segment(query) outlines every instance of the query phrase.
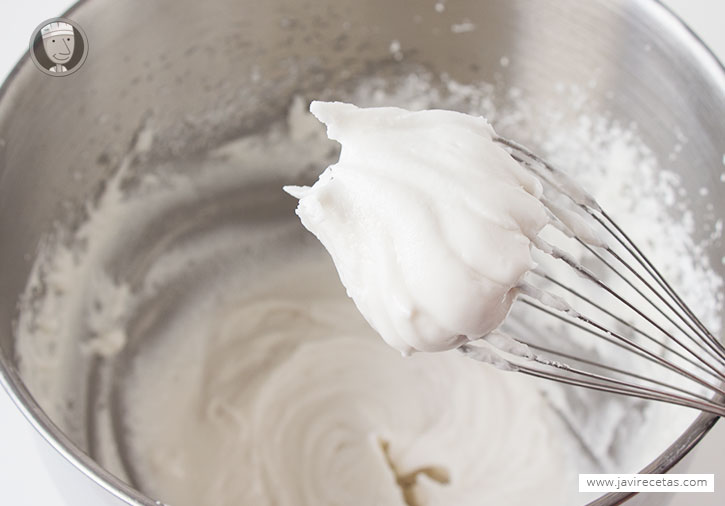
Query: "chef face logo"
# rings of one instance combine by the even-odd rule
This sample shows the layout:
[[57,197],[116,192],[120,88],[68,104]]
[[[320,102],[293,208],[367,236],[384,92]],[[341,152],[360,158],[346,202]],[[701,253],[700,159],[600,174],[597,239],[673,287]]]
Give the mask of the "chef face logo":
[[65,76],[71,74],[81,67],[87,55],[88,45],[85,33],[74,21],[64,18],[53,18],[41,23],[32,34],[30,46],[30,56],[38,68],[45,73],[52,76]]

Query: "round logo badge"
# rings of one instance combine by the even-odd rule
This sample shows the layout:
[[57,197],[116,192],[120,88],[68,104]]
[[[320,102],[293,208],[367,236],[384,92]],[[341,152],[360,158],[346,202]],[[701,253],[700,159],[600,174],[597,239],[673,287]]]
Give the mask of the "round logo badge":
[[38,69],[50,76],[59,77],[70,75],[80,68],[84,63],[88,53],[88,42],[85,33],[77,23],[67,18],[51,18],[38,25],[31,37],[29,50],[31,58]]

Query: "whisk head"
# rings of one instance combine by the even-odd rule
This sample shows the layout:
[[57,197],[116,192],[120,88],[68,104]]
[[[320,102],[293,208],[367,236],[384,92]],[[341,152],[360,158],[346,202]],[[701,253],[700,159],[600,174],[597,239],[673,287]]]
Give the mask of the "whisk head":
[[[507,149],[520,164],[538,176],[545,188],[542,200],[550,212],[551,224],[567,237],[565,249],[538,236],[530,238],[537,249],[544,253],[545,260],[518,288],[517,310],[541,315],[537,322],[547,321],[544,327],[527,325],[525,316],[521,321],[506,320],[505,327],[483,338],[483,343],[471,342],[458,349],[472,358],[529,375],[596,390],[671,403],[725,416],[725,347],[689,307],[653,263],[590,194],[564,173],[520,144],[498,136],[494,140]],[[568,333],[569,340],[556,333]]]

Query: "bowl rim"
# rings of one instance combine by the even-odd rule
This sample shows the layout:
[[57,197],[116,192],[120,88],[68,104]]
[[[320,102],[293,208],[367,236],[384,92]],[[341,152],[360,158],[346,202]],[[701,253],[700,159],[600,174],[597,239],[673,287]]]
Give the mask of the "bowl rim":
[[[131,506],[165,506],[162,502],[152,499],[106,470],[77,446],[45,413],[24,384],[16,367],[0,349],[0,383],[18,409],[35,430],[60,456],[79,470],[94,483],[115,497]],[[665,27],[675,40],[687,46],[691,55],[701,67],[704,74],[722,82],[725,91],[725,66],[699,36],[669,7],[660,0],[635,0],[652,18]],[[709,431],[720,418],[716,415],[702,412],[685,431],[652,462],[639,472],[658,474],[667,472],[682,460]],[[615,506],[623,503],[638,493],[606,493],[584,506]],[[10,71],[0,87],[0,101],[2,101],[22,67],[29,64],[29,51],[26,51]],[[60,16],[67,17],[91,0],[78,0]]]

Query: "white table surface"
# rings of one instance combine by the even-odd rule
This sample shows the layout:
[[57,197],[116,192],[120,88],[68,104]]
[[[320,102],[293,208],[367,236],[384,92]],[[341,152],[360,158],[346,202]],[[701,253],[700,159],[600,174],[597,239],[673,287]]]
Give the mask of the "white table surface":
[[[4,390],[0,387],[0,504],[11,506],[94,506],[90,505],[68,505],[60,496],[56,487],[36,453],[36,444],[31,438],[32,429],[14,406]],[[12,0],[12,7],[3,9],[2,50],[0,54],[0,80],[4,78],[27,48],[30,36],[35,27],[44,20],[61,14],[71,2],[64,0],[38,0],[28,1]],[[725,423],[720,422],[697,447],[695,459],[689,472],[698,473],[715,473],[715,486],[718,491],[713,494],[678,494],[670,506],[722,506],[725,502]],[[725,62],[725,3],[721,0],[667,0],[663,3],[672,7],[713,50]]]

